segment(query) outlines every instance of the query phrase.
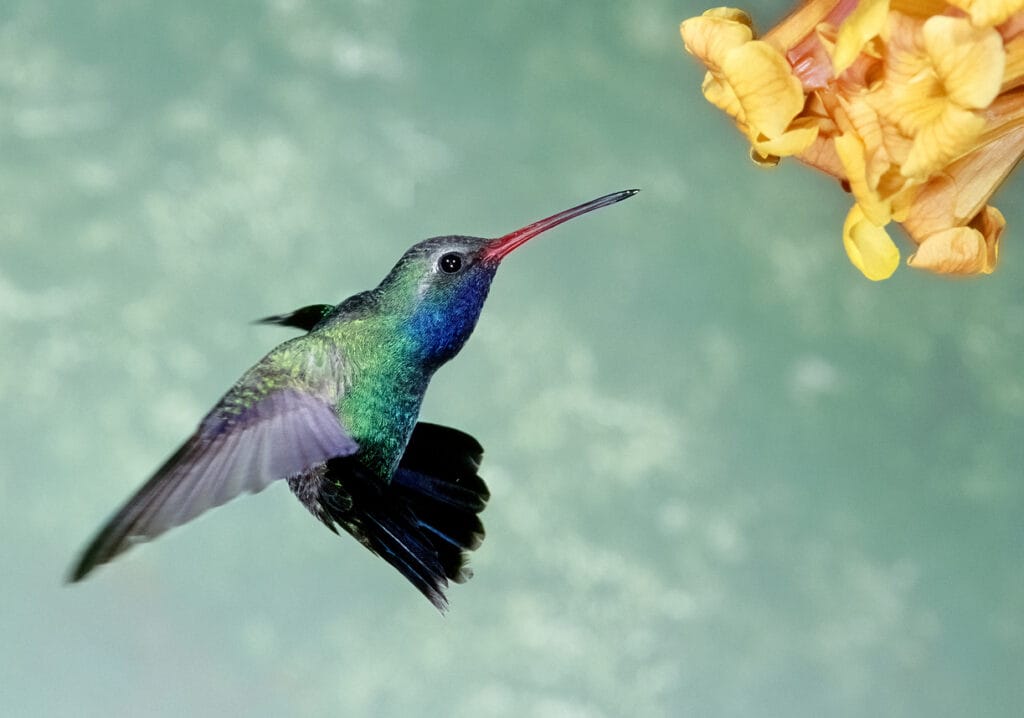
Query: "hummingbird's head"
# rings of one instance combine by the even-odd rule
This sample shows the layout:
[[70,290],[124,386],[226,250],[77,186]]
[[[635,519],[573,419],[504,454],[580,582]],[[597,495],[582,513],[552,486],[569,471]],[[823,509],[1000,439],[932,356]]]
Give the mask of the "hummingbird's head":
[[636,194],[639,190],[625,190],[598,198],[533,223],[498,238],[483,238],[457,235],[436,237],[419,242],[407,251],[378,288],[381,297],[396,314],[404,317],[405,334],[425,362],[437,366],[451,359],[460,349],[473,331],[499,264],[512,251],[534,237],[564,222],[596,209],[615,203]]

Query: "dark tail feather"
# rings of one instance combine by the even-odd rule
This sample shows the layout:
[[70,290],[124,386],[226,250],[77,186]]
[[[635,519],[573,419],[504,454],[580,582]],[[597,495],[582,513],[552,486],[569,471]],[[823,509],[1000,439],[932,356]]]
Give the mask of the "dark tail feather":
[[477,514],[485,507],[490,492],[476,472],[483,451],[476,441],[464,433],[436,425],[419,423],[416,427],[399,467],[388,486],[376,479],[363,476],[348,458],[329,461],[320,494],[320,504],[331,519],[396,568],[442,612],[448,607],[445,593],[449,580],[460,583],[471,577],[467,554],[479,546],[484,536],[484,528]]
[[467,553],[479,547],[486,533],[478,515],[485,507],[490,495],[485,483],[477,474],[483,452],[479,443],[469,434],[447,427],[420,421],[415,428],[391,483],[392,490],[412,507],[420,527],[429,533],[447,577],[460,584],[472,576]]
[[[458,486],[442,486],[437,479],[399,470],[392,481],[391,492],[410,508],[416,525],[426,537],[434,550],[446,577],[461,584],[473,576],[468,564],[468,552],[479,547],[486,533],[477,513],[484,508],[484,500],[476,493],[467,502],[462,495],[469,492]],[[445,491],[450,488],[455,490],[450,494]]]

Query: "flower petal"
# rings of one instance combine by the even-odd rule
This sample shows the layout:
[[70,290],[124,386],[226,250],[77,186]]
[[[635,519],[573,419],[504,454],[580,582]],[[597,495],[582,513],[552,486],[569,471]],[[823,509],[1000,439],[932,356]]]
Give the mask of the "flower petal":
[[763,41],[751,41],[729,52],[722,66],[723,76],[733,89],[743,109],[743,118],[751,131],[768,139],[775,139],[781,135],[804,106],[804,98],[800,81],[792,74],[791,69],[783,55],[775,48]]
[[949,4],[962,9],[970,15],[973,24],[980,27],[987,27],[1000,24],[1013,14],[1024,9],[1024,0],[949,0]]
[[919,243],[926,237],[948,227],[965,224],[973,217],[977,216],[987,202],[1013,169],[1024,151],[1024,127],[1018,126],[953,164],[924,184],[910,206],[909,214],[902,224],[914,240]]
[[753,21],[749,14],[741,9],[724,6],[710,9],[702,14],[707,17],[717,18],[735,22],[744,25],[749,28],[753,29]]
[[718,8],[706,11],[702,16],[689,19],[680,24],[680,31],[686,50],[700,59],[709,68],[702,85],[702,92],[707,100],[734,118],[746,134],[750,134],[743,107],[728,78],[724,76],[722,67],[730,53],[752,40],[753,34],[750,18],[742,11],[729,8]]
[[919,130],[914,138],[911,150],[901,169],[903,176],[924,181],[928,177],[973,149],[985,128],[985,119],[974,112],[950,104],[935,121],[926,125]]
[[[1024,84],[1024,34],[1019,34],[1004,43],[1004,50],[1006,57],[1006,64],[1003,79],[1003,84],[1000,90],[1004,93],[1017,88]],[[1020,18],[1024,21],[1024,13]]]
[[928,18],[922,28],[922,41],[930,61],[950,100],[965,108],[976,109],[987,107],[995,98],[999,91],[1005,67],[1005,55],[1001,36],[994,28],[975,28],[966,19],[943,16]]
[[764,39],[781,48],[791,48],[797,45],[809,35],[824,24],[838,25],[852,9],[849,0],[805,0],[779,24],[765,33]]
[[889,11],[889,0],[862,0],[842,24],[839,29],[832,58],[832,63],[835,75],[839,75],[850,66],[870,40],[880,34],[886,22]]
[[999,243],[1006,224],[1005,218],[997,208],[986,205],[976,218],[971,222],[970,226],[978,230],[984,238],[987,246],[987,268],[986,273],[992,273],[998,264],[998,257]]
[[947,3],[943,0],[892,0],[891,5],[891,9],[907,15],[923,18],[942,14],[948,10]]
[[698,58],[714,72],[719,70],[727,54],[732,50],[752,40],[753,34],[749,16],[741,11],[728,8],[719,8],[705,12],[702,16],[687,19],[680,24],[680,31],[686,50]]
[[899,251],[884,228],[869,221],[865,216],[859,205],[855,204],[848,213],[843,229],[843,244],[850,260],[869,280],[876,281],[884,280],[891,276],[899,265]]
[[881,197],[869,181],[865,146],[860,137],[851,132],[837,136],[834,141],[835,149],[842,164],[850,189],[857,201],[859,209],[867,219],[878,226],[883,226],[889,222],[892,216],[892,204]]
[[935,120],[942,112],[947,102],[946,93],[925,48],[922,39],[923,20],[893,12],[890,16],[886,30],[888,36],[884,70],[884,91],[870,93],[870,102],[877,112],[889,122],[897,125],[904,135],[911,136],[921,127]]
[[776,138],[762,141],[756,140],[752,142],[753,150],[763,157],[781,157],[799,154],[809,147],[816,139],[819,129],[817,125],[808,123],[802,120],[796,120],[792,128]]
[[702,92],[707,100],[737,121],[744,133],[748,133],[744,118],[743,108],[731,85],[726,81],[709,71],[705,76],[702,86]]
[[915,253],[908,260],[909,266],[944,274],[964,275],[987,274],[994,270],[998,259],[998,241],[1005,226],[1005,220],[999,210],[987,206],[972,226],[953,227],[936,233],[925,239]]

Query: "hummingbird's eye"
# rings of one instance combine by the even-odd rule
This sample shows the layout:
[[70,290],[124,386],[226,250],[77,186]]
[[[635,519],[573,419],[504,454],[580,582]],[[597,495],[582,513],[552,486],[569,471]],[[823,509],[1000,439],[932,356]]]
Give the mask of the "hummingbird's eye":
[[444,273],[457,273],[461,268],[463,263],[462,258],[458,253],[447,253],[438,260],[438,266]]

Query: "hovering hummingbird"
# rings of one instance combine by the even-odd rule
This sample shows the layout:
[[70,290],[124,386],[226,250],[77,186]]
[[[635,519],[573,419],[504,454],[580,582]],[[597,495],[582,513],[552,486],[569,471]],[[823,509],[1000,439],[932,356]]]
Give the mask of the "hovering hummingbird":
[[305,330],[305,334],[280,344],[244,374],[199,424],[198,429],[111,518],[81,555],[70,576],[72,583],[131,548],[246,492],[257,492],[281,478],[309,511],[335,533],[339,526],[399,571],[442,612],[448,606],[445,594],[449,579],[461,583],[471,576],[466,553],[478,547],[485,533],[479,516],[490,494],[477,472],[484,450],[473,437],[456,429],[417,421],[424,393],[434,372],[457,354],[473,331],[501,259],[533,237],[564,222],[635,195],[636,189],[609,194],[556,214],[495,239],[453,235],[431,238],[411,246],[376,289],[356,294],[336,306],[314,305],[259,321]]

